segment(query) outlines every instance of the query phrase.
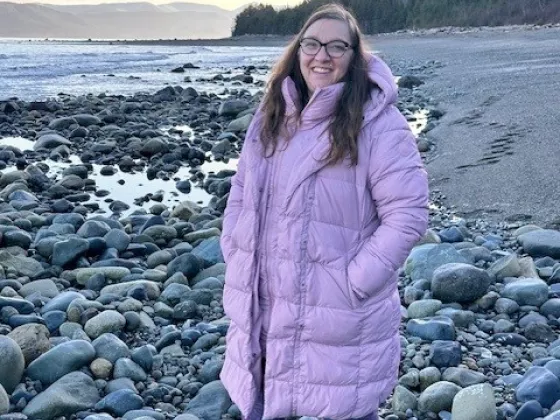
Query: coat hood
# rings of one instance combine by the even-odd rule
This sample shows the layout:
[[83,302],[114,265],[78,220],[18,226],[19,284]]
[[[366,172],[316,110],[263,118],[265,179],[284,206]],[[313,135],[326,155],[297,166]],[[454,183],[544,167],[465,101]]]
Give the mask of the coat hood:
[[[368,74],[371,81],[377,85],[377,88],[372,90],[370,100],[366,103],[364,113],[364,125],[373,119],[388,107],[396,103],[398,94],[398,88],[395,82],[394,76],[385,62],[377,56],[370,54],[368,61]],[[317,123],[333,113],[336,104],[347,82],[340,82],[324,88],[317,89],[302,112],[301,121],[304,126]],[[286,102],[286,115],[291,116],[296,115],[299,99],[295,83],[291,77],[288,77],[283,81],[282,88],[283,95]]]

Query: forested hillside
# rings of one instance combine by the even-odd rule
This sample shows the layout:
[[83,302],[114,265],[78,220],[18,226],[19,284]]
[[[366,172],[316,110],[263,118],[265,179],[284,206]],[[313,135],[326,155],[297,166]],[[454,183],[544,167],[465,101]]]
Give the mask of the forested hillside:
[[[339,0],[337,1],[354,11],[365,33],[371,34],[409,28],[413,29],[449,26],[495,26],[513,24],[539,24],[560,22],[560,0]],[[237,16],[233,31],[233,36],[249,34],[272,34],[287,35],[296,33],[311,12],[321,5],[332,2],[332,0],[306,0],[296,7],[279,10],[262,4],[250,6]]]

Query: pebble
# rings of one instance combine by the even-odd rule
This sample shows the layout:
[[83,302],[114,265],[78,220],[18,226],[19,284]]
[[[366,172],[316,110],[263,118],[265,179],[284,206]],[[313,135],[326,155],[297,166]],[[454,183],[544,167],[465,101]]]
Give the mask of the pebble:
[[21,349],[16,341],[9,337],[0,335],[0,384],[8,394],[11,394],[21,380],[25,366],[24,356]]
[[33,419],[51,419],[63,416],[69,416],[79,411],[91,409],[100,399],[98,391],[92,378],[81,372],[71,372],[59,379],[44,391],[40,393],[29,402],[23,410],[23,414]]
[[454,398],[461,389],[459,386],[453,383],[445,381],[441,381],[431,385],[422,392],[418,400],[418,407],[420,411],[437,413],[444,410],[451,410]]
[[95,350],[89,342],[82,340],[73,340],[59,344],[33,361],[28,367],[26,371],[27,376],[34,380],[38,380],[44,385],[49,385],[56,381],[66,374],[76,371],[92,362],[95,357]]
[[478,384],[460,390],[454,397],[451,412],[453,420],[496,420],[497,414],[496,403],[492,387],[488,384]]

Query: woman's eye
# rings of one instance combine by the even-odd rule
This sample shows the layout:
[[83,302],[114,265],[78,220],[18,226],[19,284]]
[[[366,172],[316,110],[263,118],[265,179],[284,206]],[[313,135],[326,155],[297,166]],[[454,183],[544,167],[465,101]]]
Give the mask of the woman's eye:
[[346,48],[345,45],[341,44],[333,44],[335,45],[330,45],[330,49],[335,52],[341,52],[345,51]]

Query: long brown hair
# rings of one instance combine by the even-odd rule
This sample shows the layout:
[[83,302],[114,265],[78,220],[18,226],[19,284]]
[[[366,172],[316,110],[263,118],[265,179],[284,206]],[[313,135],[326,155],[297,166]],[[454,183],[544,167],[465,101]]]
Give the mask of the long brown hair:
[[334,164],[343,160],[346,156],[350,157],[352,166],[357,164],[358,154],[357,140],[363,123],[363,108],[370,96],[370,92],[375,85],[368,77],[368,64],[363,36],[355,17],[342,6],[338,4],[329,4],[319,8],[312,14],[286,49],[283,55],[273,68],[272,72],[262,104],[263,120],[261,131],[261,140],[265,151],[271,155],[276,151],[279,135],[287,129],[286,108],[286,103],[282,93],[282,81],[288,77],[293,79],[300,99],[296,106],[298,120],[309,99],[309,93],[300,68],[298,57],[301,39],[310,26],[317,21],[324,19],[338,20],[346,23],[349,28],[354,54],[344,79],[345,85],[341,95],[335,107],[334,116],[328,127],[331,146],[329,152],[323,159],[328,164]]

